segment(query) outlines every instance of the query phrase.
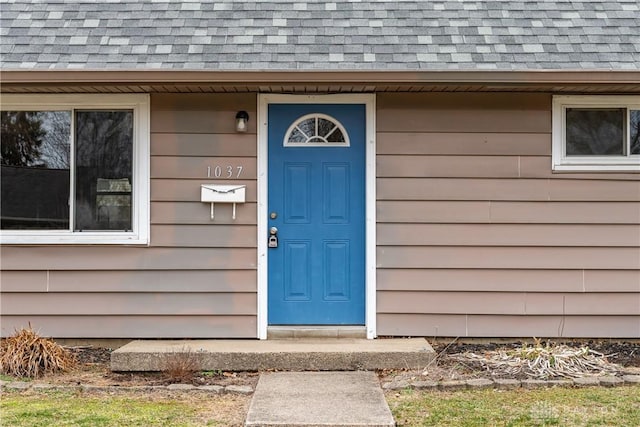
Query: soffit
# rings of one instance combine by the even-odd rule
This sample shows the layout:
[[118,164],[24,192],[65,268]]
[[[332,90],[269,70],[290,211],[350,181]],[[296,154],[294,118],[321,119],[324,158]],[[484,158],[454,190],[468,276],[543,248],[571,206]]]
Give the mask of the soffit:
[[588,72],[578,71],[556,72],[427,72],[423,73],[409,72],[220,72],[125,71],[5,71],[2,75],[1,91],[5,93],[356,93],[379,92],[530,92],[575,93],[640,93],[640,72]]

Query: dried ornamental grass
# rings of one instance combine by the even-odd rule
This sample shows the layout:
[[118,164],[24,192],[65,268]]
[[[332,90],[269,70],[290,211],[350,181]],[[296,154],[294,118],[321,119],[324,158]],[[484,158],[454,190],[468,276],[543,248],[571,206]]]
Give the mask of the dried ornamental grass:
[[169,382],[174,383],[178,383],[191,382],[196,372],[200,370],[200,364],[196,353],[185,347],[180,350],[175,352],[165,354],[161,362],[160,368]]
[[536,341],[535,345],[531,346],[525,344],[519,349],[503,349],[487,352],[481,356],[470,352],[449,356],[454,360],[461,362],[479,364],[496,376],[504,375],[513,376],[524,375],[528,377],[539,379],[545,379],[562,377],[569,378],[604,375],[614,375],[621,369],[618,365],[608,362],[607,356],[592,350],[587,347],[573,348],[565,345],[551,344],[542,345],[540,341]]
[[76,362],[75,356],[69,351],[50,339],[41,337],[33,330],[29,323],[29,327],[18,330],[11,336],[3,340],[0,345],[0,372],[19,377],[35,378],[58,371],[66,371],[72,368]]

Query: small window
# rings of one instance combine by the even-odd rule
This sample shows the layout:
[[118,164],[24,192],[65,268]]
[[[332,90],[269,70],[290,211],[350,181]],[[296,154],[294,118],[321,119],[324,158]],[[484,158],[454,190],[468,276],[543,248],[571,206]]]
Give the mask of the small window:
[[640,97],[634,96],[555,96],[553,104],[553,170],[633,171],[640,170]]
[[322,114],[310,114],[297,119],[289,128],[286,133],[283,144],[286,147],[326,147],[349,146],[349,141],[347,133],[343,126],[335,118]]
[[32,96],[26,95],[5,95],[0,113],[1,132],[0,151],[1,181],[0,229],[3,243],[146,243],[148,238],[148,96],[132,95],[107,96],[97,95]]

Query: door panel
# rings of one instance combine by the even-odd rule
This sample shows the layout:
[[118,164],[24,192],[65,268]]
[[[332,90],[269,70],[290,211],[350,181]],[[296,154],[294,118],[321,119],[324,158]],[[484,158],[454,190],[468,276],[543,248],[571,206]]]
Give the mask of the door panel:
[[330,223],[337,224],[341,223],[345,224],[349,223],[349,210],[350,180],[350,170],[348,162],[340,164],[327,164],[323,165],[323,195],[324,203],[322,207],[324,216],[324,222],[328,224]]
[[311,298],[311,246],[310,242],[306,241],[286,240],[284,250],[284,258],[286,261],[283,266],[285,270],[284,294],[283,296],[285,301],[309,301]]
[[330,241],[324,243],[323,253],[324,269],[324,282],[325,288],[324,297],[326,300],[339,301],[348,301],[350,298],[350,274],[349,270],[350,260],[350,248],[349,241]]
[[[268,249],[268,320],[270,325],[363,325],[365,317],[365,106],[357,104],[271,104],[268,108],[268,173],[269,211],[268,228],[277,227],[278,247]],[[291,132],[296,142],[304,140],[306,135],[312,143],[307,146],[300,144],[285,146],[283,142],[286,134],[296,120],[309,114],[319,114],[316,127],[326,134],[326,143],[310,136],[313,132],[313,124],[306,123]],[[336,144],[344,130],[347,134],[349,145]],[[343,127],[330,134],[332,126],[328,119],[333,119]]]
[[312,167],[310,163],[291,163],[285,162],[283,166],[284,172],[284,218],[286,223],[307,224],[311,222],[310,214],[312,193],[311,182]]

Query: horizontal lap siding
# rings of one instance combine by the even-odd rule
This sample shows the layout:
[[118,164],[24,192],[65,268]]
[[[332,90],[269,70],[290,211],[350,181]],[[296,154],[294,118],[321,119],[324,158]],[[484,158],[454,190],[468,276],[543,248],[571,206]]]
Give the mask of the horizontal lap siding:
[[379,335],[463,336],[640,337],[640,175],[626,173],[551,173],[551,96],[546,94],[379,94],[377,101],[377,305]]
[[[255,338],[257,326],[256,316],[252,315],[247,316],[239,315],[230,316],[216,315],[206,315],[200,316],[176,314],[169,315],[147,315],[137,316],[133,315],[113,316],[88,315],[76,316],[51,316],[39,315],[3,316],[3,322],[9,325],[27,325],[30,321],[32,326],[41,325],[38,329],[41,333],[54,337],[101,338],[150,338],[203,337],[230,338]],[[69,336],[69,331],[73,331],[73,335]],[[3,328],[8,327],[3,324]]]
[[384,223],[477,223],[512,224],[516,223],[547,224],[632,224],[637,225],[640,214],[640,202],[568,202],[528,201],[524,202],[500,201],[403,201],[403,210],[396,209],[397,201],[377,201],[377,218],[384,218]]
[[[256,215],[257,207],[256,94],[186,94],[151,95],[151,235],[149,247],[105,246],[8,246],[2,248],[2,294],[1,307],[3,336],[29,322],[44,334],[57,337],[110,338],[198,338],[254,338],[257,330]],[[231,205],[216,205],[214,221],[210,217],[210,205],[200,202],[200,184],[241,184],[247,186],[247,203],[237,205],[236,220],[232,220]],[[243,135],[235,132],[235,115],[239,109],[250,113],[249,131]],[[229,179],[226,172],[231,165],[233,176]],[[219,165],[220,179],[214,178]]]
[[228,293],[228,292],[251,293],[256,293],[256,271],[251,269],[233,270],[137,270],[99,270],[94,269],[86,271],[73,270],[26,271],[22,270],[4,271],[0,273],[0,279],[3,292],[42,292],[69,293],[84,292],[101,293],[105,291],[123,293],[131,292],[135,293],[178,292],[186,293],[191,292]]
[[[406,314],[402,313],[394,314],[381,313],[377,316],[379,324],[384,325],[384,333],[379,328],[379,333],[402,336],[454,337],[573,337],[578,338],[607,337],[616,337],[637,338],[640,331],[640,320],[638,315],[628,316],[602,316],[598,315],[580,316],[546,315],[542,316],[526,315],[515,316],[511,315],[445,314]],[[615,331],[624,331],[622,334]]]

